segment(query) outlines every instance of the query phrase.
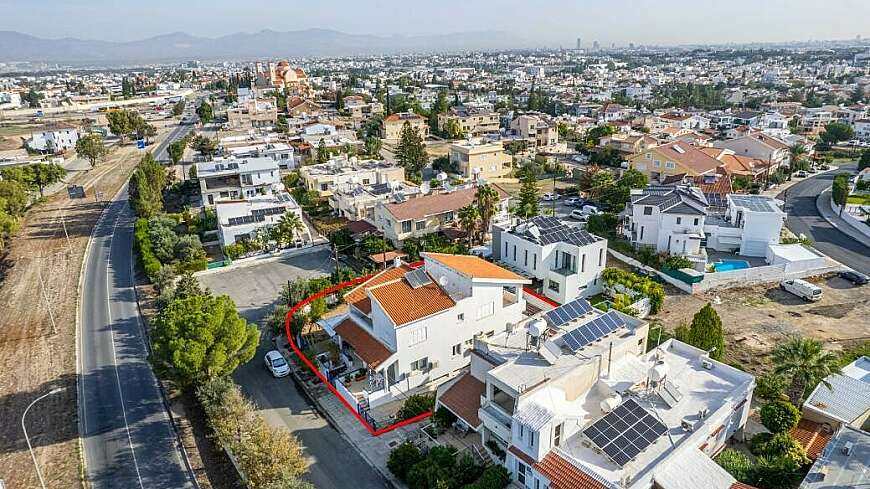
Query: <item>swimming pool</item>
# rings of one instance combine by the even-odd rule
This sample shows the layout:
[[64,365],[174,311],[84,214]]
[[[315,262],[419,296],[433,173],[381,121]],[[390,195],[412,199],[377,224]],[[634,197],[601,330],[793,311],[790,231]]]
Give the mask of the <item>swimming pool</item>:
[[743,269],[750,268],[750,264],[744,260],[721,260],[713,264],[714,272],[722,272]]

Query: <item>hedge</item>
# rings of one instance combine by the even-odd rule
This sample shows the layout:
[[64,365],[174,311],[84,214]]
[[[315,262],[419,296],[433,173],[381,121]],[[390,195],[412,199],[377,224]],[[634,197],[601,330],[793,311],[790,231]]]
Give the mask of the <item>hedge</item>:
[[134,228],[134,245],[138,253],[144,271],[150,281],[154,281],[162,265],[160,261],[157,259],[152,250],[152,244],[150,240],[148,220],[145,218],[137,218]]
[[618,284],[644,295],[650,299],[650,314],[657,314],[663,306],[665,295],[663,286],[657,283],[649,278],[640,276],[617,268],[606,268],[602,273],[602,278],[607,286],[611,286]]

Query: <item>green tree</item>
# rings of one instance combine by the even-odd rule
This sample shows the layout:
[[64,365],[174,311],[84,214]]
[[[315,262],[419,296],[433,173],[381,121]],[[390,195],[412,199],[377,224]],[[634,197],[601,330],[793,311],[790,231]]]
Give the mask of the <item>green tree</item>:
[[867,168],[870,168],[870,149],[865,149],[862,153],[858,163],[858,172],[862,171]]
[[181,100],[175,104],[173,106],[172,112],[173,116],[177,117],[182,115],[184,111],[186,103],[184,99]]
[[16,219],[22,216],[27,208],[30,200],[27,191],[25,182],[0,179],[0,209],[8,215]]
[[155,319],[152,330],[154,362],[175,381],[184,386],[189,386],[206,380],[230,375],[237,367],[253,358],[259,341],[259,333],[256,326],[248,323],[240,317],[232,300],[227,296],[197,295],[174,301],[161,311]]
[[274,128],[276,132],[283,134],[287,134],[289,131],[289,125],[286,116],[282,114],[277,116],[276,123]]
[[183,155],[188,143],[187,138],[183,138],[170,143],[167,149],[167,152],[173,164],[177,165],[182,161]]
[[443,132],[448,139],[461,139],[465,137],[465,133],[458,121],[454,119],[452,119],[447,122]]
[[131,206],[136,215],[142,217],[152,217],[163,210],[163,201],[162,192],[167,180],[166,172],[150,153],[146,153],[134,170],[128,186],[129,200]]
[[479,230],[480,238],[480,242],[486,242],[486,236],[490,233],[491,222],[498,211],[498,207],[501,199],[497,190],[488,184],[485,184],[478,187],[475,196],[475,201],[480,217],[480,226]]
[[520,181],[521,185],[518,196],[518,202],[514,210],[514,214],[522,218],[530,218],[539,214],[539,189],[537,183],[537,178],[533,170],[527,166],[520,169]]
[[365,139],[365,147],[367,155],[372,158],[379,159],[382,146],[382,142],[379,137],[374,136],[370,136]]
[[832,186],[832,199],[840,208],[840,214],[841,214],[847,202],[849,193],[849,178],[848,174],[842,173],[835,176]]
[[122,145],[126,138],[134,129],[130,116],[130,112],[122,109],[122,110],[111,111],[106,114],[107,117],[109,130],[119,138]]
[[724,359],[725,349],[725,342],[722,330],[722,323],[720,317],[709,302],[700,311],[695,314],[689,328],[681,326],[675,330],[675,334],[678,339],[698,348],[709,352],[711,358],[718,360]]
[[822,343],[814,339],[793,337],[773,349],[772,358],[774,366],[773,372],[788,379],[790,383],[786,393],[793,405],[800,406],[806,393],[807,388],[814,386],[820,382],[826,387],[831,388],[825,378],[832,374],[840,372],[840,366],[836,355],[823,349]]
[[743,482],[747,482],[751,476],[753,465],[751,459],[744,452],[731,448],[727,448],[714,458],[715,462],[723,468],[737,480]]
[[481,216],[477,207],[470,205],[461,208],[458,212],[458,217],[461,228],[466,232],[468,239],[468,243],[469,249],[473,244],[473,239],[479,225]]
[[321,139],[316,149],[316,156],[315,161],[319,164],[328,162],[330,157],[330,153],[323,139]]
[[388,468],[397,478],[403,482],[407,480],[407,475],[409,470],[423,459],[423,456],[415,445],[409,442],[404,442],[391,451],[387,463]]
[[619,223],[618,215],[611,213],[602,213],[600,214],[589,216],[586,227],[588,232],[604,237],[613,236]]
[[92,168],[96,165],[96,163],[109,154],[109,150],[105,145],[101,135],[94,133],[90,133],[79,138],[76,144],[76,152],[83,157],[87,158]]
[[796,426],[801,417],[801,413],[794,405],[789,402],[778,400],[767,403],[760,409],[760,415],[762,423],[767,429],[773,433],[779,433],[788,432]]
[[422,170],[428,163],[428,155],[421,135],[418,128],[413,128],[406,120],[400,134],[400,139],[396,149],[396,157],[401,166],[405,169],[406,179],[416,182],[420,181],[422,174]]
[[821,140],[829,144],[835,144],[841,141],[847,141],[854,138],[854,130],[850,125],[843,123],[830,123],[825,126],[825,130],[820,135]]
[[789,179],[791,179],[791,173],[795,171],[800,165],[807,153],[807,147],[801,144],[797,143],[790,146],[789,147],[790,160],[789,165]]
[[212,120],[214,115],[212,106],[206,101],[204,99],[196,110],[196,112],[200,119],[203,125],[207,125]]
[[60,165],[53,163],[41,163],[23,167],[28,183],[39,190],[40,196],[44,196],[44,191],[45,187],[61,181],[66,175],[66,170]]
[[289,245],[297,239],[298,234],[302,232],[305,227],[301,219],[297,213],[289,212],[282,215],[275,227],[276,227],[279,239],[278,245]]
[[197,135],[193,140],[191,144],[192,148],[199,152],[202,156],[213,156],[217,151],[217,140],[208,137],[204,135]]

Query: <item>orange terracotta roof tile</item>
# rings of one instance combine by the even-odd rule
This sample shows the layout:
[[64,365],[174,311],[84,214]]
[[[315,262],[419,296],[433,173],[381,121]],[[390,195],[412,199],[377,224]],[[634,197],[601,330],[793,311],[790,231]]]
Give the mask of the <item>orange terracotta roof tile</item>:
[[832,436],[832,432],[830,428],[822,424],[805,419],[801,419],[798,424],[791,431],[792,437],[802,445],[806,451],[808,457],[812,460],[816,460]]
[[[427,216],[436,215],[451,211],[457,211],[463,207],[473,204],[475,200],[476,188],[473,187],[459,190],[448,193],[436,193],[410,199],[403,202],[386,204],[385,209],[398,221],[414,219],[422,219]],[[508,198],[509,194],[502,188],[493,184],[492,186],[497,192],[502,200]]]
[[551,489],[607,489],[607,487],[592,476],[586,473],[567,460],[555,453],[551,451],[538,463],[534,465],[535,470],[549,480]]
[[734,482],[730,487],[730,489],[758,489],[754,486],[753,486],[740,482]]
[[371,305],[370,300],[366,292],[367,289],[402,277],[407,272],[412,269],[404,263],[401,267],[388,269],[377,274],[367,281],[359,285],[344,296],[346,303],[355,307],[363,313],[367,315],[371,313]]
[[368,256],[368,259],[375,263],[380,264],[387,262],[391,262],[395,258],[406,258],[408,254],[401,252],[395,250],[379,253],[375,253]]
[[456,255],[437,253],[428,253],[423,253],[424,258],[430,258],[451,268],[464,275],[473,279],[487,279],[529,281],[527,279],[495,264],[473,255]]
[[476,429],[480,426],[481,422],[478,415],[478,411],[480,407],[480,400],[485,388],[485,384],[473,376],[469,373],[465,373],[439,397],[439,402],[469,425]]
[[507,450],[528,465],[532,466],[536,463],[534,459],[521,450],[512,444]]
[[351,319],[347,318],[335,327],[335,332],[341,336],[342,341],[347,342],[361,359],[371,368],[375,368],[389,358],[393,354],[390,350],[364,330]]
[[369,293],[380,305],[384,311],[397,327],[404,325],[446,310],[454,306],[456,302],[434,281],[414,289],[404,278],[400,278],[368,289]]

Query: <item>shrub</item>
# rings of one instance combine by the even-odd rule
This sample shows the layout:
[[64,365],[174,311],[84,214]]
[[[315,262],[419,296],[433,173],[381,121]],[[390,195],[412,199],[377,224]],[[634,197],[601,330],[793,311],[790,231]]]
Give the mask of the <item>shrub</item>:
[[763,406],[760,411],[760,415],[762,423],[767,429],[774,433],[784,433],[789,431],[796,426],[800,419],[801,415],[797,408],[787,401],[776,400],[768,403]]
[[464,489],[502,489],[506,487],[510,481],[510,475],[504,466],[498,464],[494,464],[486,467],[481,476],[478,480],[471,484],[466,485]]
[[725,344],[721,319],[710,303],[708,303],[694,315],[691,325],[687,328],[684,326],[678,327],[675,332],[678,339],[698,348],[709,352],[710,357],[716,360],[722,360],[725,352]]
[[148,278],[152,282],[156,279],[161,268],[161,263],[154,254],[150,237],[148,220],[144,218],[138,218],[134,226],[134,244],[139,256],[143,270]]
[[650,299],[650,304],[651,314],[655,314],[659,312],[663,306],[665,296],[663,287],[649,278],[640,276],[617,268],[606,268],[602,273],[602,278],[607,286],[612,287],[618,284],[644,295]]
[[774,434],[768,433],[758,433],[750,439],[749,447],[750,451],[753,455],[760,456],[764,454],[766,445],[770,441]]
[[788,432],[782,432],[774,435],[765,443],[760,448],[761,451],[760,455],[780,459],[784,459],[790,463],[798,467],[811,463],[806,454],[805,450]]
[[504,460],[506,453],[494,440],[490,439],[485,444],[496,457],[502,460]]
[[439,489],[442,487],[451,487],[456,462],[455,449],[439,446],[430,449],[425,458],[411,467],[407,474],[407,482],[409,487],[413,489]]
[[618,218],[614,213],[603,213],[601,214],[589,216],[587,224],[587,232],[605,237],[611,236],[615,234],[616,228],[619,223]]
[[754,396],[764,400],[771,401],[782,400],[786,398],[784,394],[786,386],[788,385],[787,379],[782,376],[774,374],[764,374],[756,378],[756,386],[754,390]]
[[418,448],[410,442],[406,441],[399,445],[390,452],[387,464],[388,469],[398,478],[404,482],[408,472],[411,468],[423,459],[423,456]]
[[232,260],[238,259],[245,251],[245,247],[239,243],[234,243],[224,247],[224,255]]
[[758,459],[752,469],[749,476],[749,483],[761,489],[779,489],[793,486],[800,477],[797,472],[800,467],[785,458],[767,457],[762,456]]
[[715,462],[724,469],[736,479],[743,482],[748,481],[752,473],[753,465],[749,457],[744,453],[734,449],[726,448],[715,458]]
[[673,255],[675,256],[669,256],[665,261],[664,265],[673,270],[678,270],[684,268],[692,268],[692,263],[687,257],[681,256]]
[[450,426],[457,420],[457,416],[449,410],[443,406],[440,406],[436,411],[433,416],[434,422],[438,424],[442,428],[446,428]]
[[414,394],[407,399],[397,414],[400,420],[409,419],[433,409],[435,401],[435,394]]

